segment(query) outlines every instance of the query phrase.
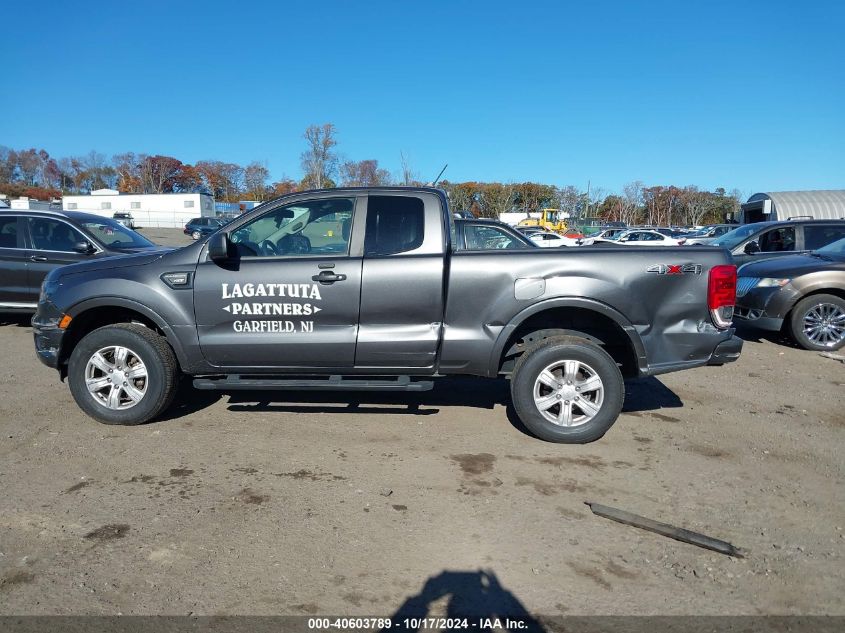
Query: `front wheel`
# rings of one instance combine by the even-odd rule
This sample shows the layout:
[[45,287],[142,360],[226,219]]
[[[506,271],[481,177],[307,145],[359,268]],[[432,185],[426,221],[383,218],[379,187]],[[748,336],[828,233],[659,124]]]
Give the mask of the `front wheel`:
[[825,294],[818,294],[807,297],[796,304],[792,311],[790,322],[791,333],[796,342],[805,349],[820,351],[828,351],[837,350],[845,346],[845,300],[838,296]]
[[615,422],[621,412],[624,396],[624,382],[620,371],[612,357],[600,347],[584,338],[567,336],[544,339],[525,352],[516,363],[511,379],[511,394],[515,410],[520,419],[530,431],[543,440],[561,443],[584,443],[593,441],[603,436]]
[[69,387],[76,402],[85,413],[105,424],[138,425],[153,419],[169,406],[175,394],[179,371],[175,355],[165,339],[150,329],[138,324],[115,324],[92,331],[81,340],[71,354],[68,369]]

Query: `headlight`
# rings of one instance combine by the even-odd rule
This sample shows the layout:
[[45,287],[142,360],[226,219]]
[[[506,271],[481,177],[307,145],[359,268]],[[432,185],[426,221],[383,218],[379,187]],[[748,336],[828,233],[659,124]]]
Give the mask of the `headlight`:
[[792,279],[766,278],[762,278],[757,282],[757,287],[782,287],[789,283]]

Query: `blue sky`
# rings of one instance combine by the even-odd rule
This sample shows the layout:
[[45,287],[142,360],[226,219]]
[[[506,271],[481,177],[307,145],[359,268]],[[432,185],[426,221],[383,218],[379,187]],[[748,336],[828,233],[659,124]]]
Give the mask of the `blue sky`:
[[303,128],[312,123],[332,122],[337,126],[340,153],[351,159],[377,158],[384,167],[398,172],[400,151],[405,151],[421,179],[432,180],[445,162],[448,180],[535,181],[619,189],[627,181],[760,191],[845,187],[845,3],[832,1],[514,2],[327,1],[321,2],[206,2],[5,2],[0,72],[0,144],[16,148],[43,147],[55,156],[129,151],[169,154],[188,162],[210,158],[246,163],[255,160],[266,162],[274,178],[298,177]]

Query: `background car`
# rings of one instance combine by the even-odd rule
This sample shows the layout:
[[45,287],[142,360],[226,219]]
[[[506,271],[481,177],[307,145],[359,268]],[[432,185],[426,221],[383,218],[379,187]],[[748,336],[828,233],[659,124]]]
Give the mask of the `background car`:
[[515,226],[514,229],[524,235],[528,237],[535,234],[545,232],[545,230],[541,227],[535,226]]
[[626,228],[608,228],[596,234],[582,238],[579,242],[580,245],[586,246],[604,242],[614,242],[623,234],[630,230]]
[[543,231],[539,232],[535,232],[528,236],[530,240],[536,245],[542,248],[566,247],[576,245],[575,240],[568,239],[559,234],[547,231]]
[[226,223],[222,220],[210,217],[201,217],[190,220],[185,226],[183,231],[186,235],[190,235],[192,239],[197,240],[216,231]]
[[836,350],[845,346],[845,238],[810,253],[770,259],[746,264],[740,268],[737,281],[737,302],[734,316],[739,322],[763,329],[774,331],[787,330],[801,347],[812,350]]
[[717,224],[703,227],[699,230],[690,232],[684,236],[687,238],[686,245],[705,245],[709,244],[716,239],[736,228],[737,224]]
[[154,244],[141,235],[113,219],[79,212],[66,211],[0,210],[0,311],[35,311],[42,282],[47,273],[57,267],[95,258],[147,251],[151,252],[169,250]]
[[741,265],[756,260],[787,256],[797,253],[814,251],[845,237],[845,220],[808,220],[795,220],[760,222],[739,226],[711,242],[710,246],[720,246],[730,251],[736,264]]
[[126,227],[131,229],[135,229],[134,219],[130,212],[117,212],[113,214],[113,219],[121,224]]
[[656,230],[630,230],[620,235],[616,241],[618,244],[631,245],[664,246],[677,246],[684,243],[684,238],[678,238],[667,235]]

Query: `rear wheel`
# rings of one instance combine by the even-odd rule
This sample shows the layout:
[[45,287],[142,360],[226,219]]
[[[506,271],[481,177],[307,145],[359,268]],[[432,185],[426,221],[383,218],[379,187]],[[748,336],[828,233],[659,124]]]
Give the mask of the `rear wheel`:
[[71,355],[68,368],[69,387],[76,402],[88,415],[106,424],[137,425],[153,419],[166,409],[172,401],[178,379],[178,366],[174,353],[164,338],[146,327],[136,324],[115,324],[92,331],[81,340]]
[[790,322],[791,333],[796,342],[805,349],[821,351],[837,350],[845,346],[845,300],[835,295],[823,294],[818,294],[807,297],[796,304],[792,311]]
[[512,400],[518,416],[529,430],[542,439],[562,443],[585,443],[601,438],[617,419],[621,411],[624,397],[624,383],[621,373],[614,360],[600,346],[580,337],[563,336],[542,340],[523,354],[516,363],[511,379]]
[[202,235],[200,231],[196,231],[196,230],[191,233],[192,240],[198,240],[200,239]]

